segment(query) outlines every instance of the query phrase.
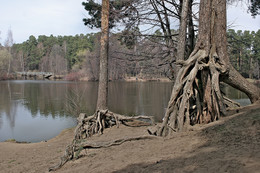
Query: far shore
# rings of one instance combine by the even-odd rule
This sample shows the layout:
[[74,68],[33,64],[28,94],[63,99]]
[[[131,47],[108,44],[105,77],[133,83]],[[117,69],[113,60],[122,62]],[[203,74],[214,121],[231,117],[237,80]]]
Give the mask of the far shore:
[[[44,77],[39,78],[33,77],[29,77],[15,76],[13,75],[8,78],[7,77],[3,78],[0,77],[0,81],[9,80],[43,80],[60,81],[77,81],[92,82],[96,82],[99,80],[94,80],[83,76],[72,79],[68,79],[65,75],[58,75],[52,76],[47,79],[43,78]],[[131,77],[127,77],[115,80],[109,79],[109,81],[117,81],[134,82],[156,82],[154,81],[161,82],[173,82],[173,81],[166,77],[146,77],[135,76]],[[259,86],[260,84],[260,79],[254,79],[246,78],[248,82],[255,84]]]
[[[66,75],[55,75],[48,78],[32,76],[24,77],[26,76],[16,75],[12,75],[8,77],[0,77],[0,81],[9,80],[43,80],[60,81],[78,81],[91,82],[95,82],[98,80],[94,80],[87,77],[82,76],[70,78],[65,76]],[[109,81],[117,81],[134,82],[152,82],[156,81],[161,82],[172,82],[169,78],[165,77],[143,77],[136,76],[132,77],[127,77],[115,80],[109,79]]]

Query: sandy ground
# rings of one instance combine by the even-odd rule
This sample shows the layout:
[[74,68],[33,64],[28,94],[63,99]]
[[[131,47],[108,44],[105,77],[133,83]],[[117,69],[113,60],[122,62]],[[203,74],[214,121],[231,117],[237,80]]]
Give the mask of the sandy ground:
[[[202,126],[195,126],[193,130],[186,132],[176,134],[170,138],[159,138],[135,141],[127,142],[118,146],[113,146],[108,148],[96,149],[90,149],[81,153],[81,159],[70,161],[56,172],[74,173],[85,172],[83,173],[113,172],[117,173],[124,172],[162,173],[195,172],[203,173],[214,172],[246,172],[250,173],[259,172],[260,168],[260,105],[256,105],[239,110],[238,114],[223,118],[217,122]],[[73,129],[67,129],[58,136],[46,142],[26,144],[7,142],[0,143],[0,172],[6,173],[11,172],[15,173],[24,172],[47,172],[48,168],[58,163],[67,145],[71,142],[73,135]],[[106,130],[104,134],[100,136],[95,136],[89,139],[95,141],[110,141],[110,140],[147,134],[146,127],[134,128],[121,126],[118,128],[113,128]]]

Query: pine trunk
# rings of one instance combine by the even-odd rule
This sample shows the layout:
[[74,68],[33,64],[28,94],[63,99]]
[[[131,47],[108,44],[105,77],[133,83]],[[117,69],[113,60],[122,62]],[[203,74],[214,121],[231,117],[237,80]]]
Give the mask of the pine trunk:
[[[181,13],[181,17],[179,30],[178,43],[177,52],[177,56],[176,61],[180,60],[184,60],[185,58],[186,41],[187,27],[187,22],[189,6],[189,0],[183,0],[182,4]],[[180,67],[176,66],[175,65],[175,70],[177,73],[180,69]],[[175,80],[177,74],[175,72]]]
[[109,35],[109,0],[102,0],[102,9],[101,28],[101,37],[100,41],[101,45],[100,52],[100,63],[99,82],[98,94],[97,105],[97,110],[103,110],[107,109],[108,89],[108,55]]

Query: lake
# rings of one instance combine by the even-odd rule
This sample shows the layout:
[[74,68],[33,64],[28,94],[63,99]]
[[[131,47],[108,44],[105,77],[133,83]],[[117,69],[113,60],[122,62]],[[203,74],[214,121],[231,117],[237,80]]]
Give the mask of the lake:
[[[4,141],[8,139],[15,139],[16,141],[35,142],[48,140],[58,135],[63,129],[70,128],[76,125],[76,116],[69,113],[68,108],[71,105],[69,100],[73,100],[80,106],[74,109],[80,112],[85,112],[89,115],[93,114],[95,110],[97,98],[97,92],[98,82],[78,82],[56,81],[16,80],[13,81],[0,81],[0,141]],[[172,83],[162,82],[109,82],[109,109],[114,112],[130,116],[135,115],[145,115],[154,116],[156,121],[161,121],[169,100],[172,87]],[[225,86],[224,91],[228,97],[233,99],[241,103],[241,105],[248,105],[250,102],[246,95],[236,90]]]

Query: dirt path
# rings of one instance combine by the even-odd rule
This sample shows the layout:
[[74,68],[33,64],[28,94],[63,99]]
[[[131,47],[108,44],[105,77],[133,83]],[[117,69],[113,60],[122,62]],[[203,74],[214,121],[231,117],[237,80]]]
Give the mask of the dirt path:
[[[105,172],[167,172],[249,172],[256,172],[260,170],[260,105],[242,109],[239,114],[224,118],[217,122],[207,125],[194,127],[193,131],[183,133],[179,133],[170,138],[160,138],[127,142],[122,145],[99,149],[92,149],[82,152],[82,156],[80,159],[66,163],[61,169],[55,172],[67,172],[71,173],[86,172],[90,173]],[[71,141],[73,136],[73,129],[69,129],[64,131],[58,136],[46,142],[27,144],[21,144],[6,142],[0,143],[0,172],[6,173],[9,172],[46,172],[49,167],[58,163],[60,155],[61,157],[65,148]],[[147,134],[146,127],[136,128],[132,128],[121,126],[119,129],[113,128],[106,130],[104,134],[100,136],[96,136],[89,139],[95,141],[106,141],[125,137],[138,136]]]

